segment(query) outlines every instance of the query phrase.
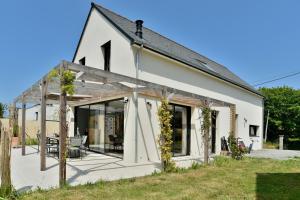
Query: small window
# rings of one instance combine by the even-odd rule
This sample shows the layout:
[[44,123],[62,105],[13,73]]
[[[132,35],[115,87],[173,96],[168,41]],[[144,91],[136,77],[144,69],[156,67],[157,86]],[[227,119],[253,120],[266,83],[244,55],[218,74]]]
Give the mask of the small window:
[[253,125],[249,125],[249,136],[254,137],[252,136],[257,136],[257,134],[259,126]]
[[111,41],[108,42],[101,46],[102,51],[104,60],[104,70],[106,71],[110,71],[110,63],[111,47]]
[[35,120],[38,121],[38,112],[35,112]]
[[79,62],[80,65],[85,65],[86,61],[85,63],[86,60],[84,56],[83,58],[80,59]]

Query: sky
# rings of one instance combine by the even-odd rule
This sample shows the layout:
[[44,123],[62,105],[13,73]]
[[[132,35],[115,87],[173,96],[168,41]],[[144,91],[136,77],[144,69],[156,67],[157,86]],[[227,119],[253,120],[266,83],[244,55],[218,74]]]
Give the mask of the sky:
[[[145,26],[224,65],[251,85],[300,71],[300,0],[254,0],[250,1],[230,0],[223,1],[219,0],[187,0],[183,1],[165,0],[153,0],[149,1],[141,0],[96,0],[95,2],[115,12],[132,20],[143,19]],[[1,0],[0,15],[0,57],[1,61],[0,68],[0,102],[9,103],[24,90],[28,88],[62,60],[72,61],[73,56],[91,5],[89,0],[13,0]],[[285,85],[300,89],[300,73],[296,76],[270,83],[263,86],[272,87]]]

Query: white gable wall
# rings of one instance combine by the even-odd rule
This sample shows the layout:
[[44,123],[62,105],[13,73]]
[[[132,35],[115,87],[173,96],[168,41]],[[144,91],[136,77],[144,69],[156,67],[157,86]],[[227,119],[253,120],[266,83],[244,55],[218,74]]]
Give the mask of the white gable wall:
[[86,65],[89,66],[101,69],[104,69],[104,63],[103,54],[101,48],[102,45],[111,40],[111,53],[110,68],[111,72],[115,72],[129,76],[135,76],[134,55],[130,42],[118,29],[111,25],[109,21],[93,8],[90,15],[85,31],[83,35],[76,55],[74,61],[75,63],[79,63],[80,58],[86,57]]

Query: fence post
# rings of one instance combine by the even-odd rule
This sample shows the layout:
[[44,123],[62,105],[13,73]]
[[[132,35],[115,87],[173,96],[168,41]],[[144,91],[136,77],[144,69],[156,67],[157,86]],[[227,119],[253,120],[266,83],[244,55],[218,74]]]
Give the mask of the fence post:
[[279,135],[279,149],[282,150],[283,150],[283,147],[284,135]]

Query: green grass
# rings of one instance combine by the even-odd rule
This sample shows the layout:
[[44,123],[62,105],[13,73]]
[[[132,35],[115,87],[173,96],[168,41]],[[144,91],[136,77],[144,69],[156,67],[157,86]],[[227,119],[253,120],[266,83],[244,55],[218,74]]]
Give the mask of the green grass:
[[124,199],[145,199],[149,200],[174,199],[188,200],[203,199],[298,199],[300,195],[300,159],[293,159],[285,161],[279,161],[267,159],[259,159],[245,158],[240,161],[232,160],[231,158],[217,157],[213,164],[205,166],[193,165],[193,168],[186,170],[179,170],[174,173],[163,174],[159,173],[155,173],[151,176],[140,178],[108,182],[101,181],[95,184],[90,184],[73,187],[67,187],[60,189],[55,189],[46,191],[40,190],[25,194],[19,197],[21,199],[40,200],[53,199],[57,200],[61,199],[72,200],[86,199],[90,200],[97,199],[113,200]]

